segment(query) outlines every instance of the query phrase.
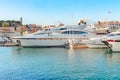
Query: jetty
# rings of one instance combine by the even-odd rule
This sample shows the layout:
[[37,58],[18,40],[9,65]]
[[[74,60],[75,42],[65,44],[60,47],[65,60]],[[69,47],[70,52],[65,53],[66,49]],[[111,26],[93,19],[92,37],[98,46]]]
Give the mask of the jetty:
[[88,48],[88,46],[86,44],[78,42],[74,42],[70,40],[66,42],[65,47],[65,48],[72,49],[77,49],[84,48]]

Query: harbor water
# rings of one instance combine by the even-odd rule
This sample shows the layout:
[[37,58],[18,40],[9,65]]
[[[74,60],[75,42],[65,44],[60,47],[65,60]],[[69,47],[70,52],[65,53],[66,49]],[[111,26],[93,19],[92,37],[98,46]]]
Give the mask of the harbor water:
[[57,48],[29,48],[11,47],[0,47],[0,80],[120,80],[120,53],[111,53],[106,49],[77,49],[71,50],[73,49]]

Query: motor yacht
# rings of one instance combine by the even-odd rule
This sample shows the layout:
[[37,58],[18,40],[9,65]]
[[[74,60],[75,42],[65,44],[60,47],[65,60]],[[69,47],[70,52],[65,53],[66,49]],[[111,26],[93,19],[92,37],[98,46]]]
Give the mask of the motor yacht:
[[40,31],[39,32],[28,35],[23,36],[13,37],[12,40],[17,44],[21,45],[23,47],[64,47],[67,41],[72,39],[72,40],[74,39],[76,41],[81,41],[81,40],[90,38],[96,35],[90,32],[77,29],[65,29],[63,30],[62,30],[58,32],[53,32],[51,31],[47,33],[42,34],[44,33]]
[[120,31],[115,31],[117,32],[113,32],[107,35],[106,38],[107,39],[103,39],[103,43],[109,47],[107,48],[109,48],[114,52],[120,52]]
[[107,46],[102,42],[102,38],[104,37],[100,36],[102,37],[98,36],[100,37],[96,36],[93,38],[91,38],[87,40],[83,40],[81,43],[87,44],[85,45],[89,47],[88,48],[96,49],[107,48]]

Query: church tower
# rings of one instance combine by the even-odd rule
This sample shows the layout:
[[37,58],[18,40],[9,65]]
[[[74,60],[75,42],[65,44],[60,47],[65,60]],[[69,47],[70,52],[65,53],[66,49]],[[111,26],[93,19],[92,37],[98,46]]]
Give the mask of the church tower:
[[20,19],[21,25],[23,21],[22,18],[22,16]]

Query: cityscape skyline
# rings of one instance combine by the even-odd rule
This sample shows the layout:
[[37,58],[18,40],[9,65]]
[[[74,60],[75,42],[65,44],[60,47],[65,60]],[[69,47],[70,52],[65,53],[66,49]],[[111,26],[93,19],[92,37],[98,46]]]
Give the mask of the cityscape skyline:
[[24,18],[23,19],[23,24],[55,24],[59,22],[66,24],[77,24],[78,20],[86,18],[88,21],[92,21],[92,22],[100,20],[120,20],[119,13],[120,13],[119,9],[119,5],[120,1],[118,0],[0,0],[0,20],[19,20],[20,17]]

